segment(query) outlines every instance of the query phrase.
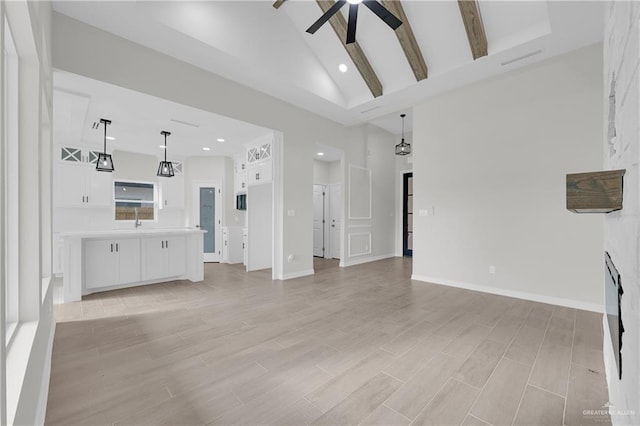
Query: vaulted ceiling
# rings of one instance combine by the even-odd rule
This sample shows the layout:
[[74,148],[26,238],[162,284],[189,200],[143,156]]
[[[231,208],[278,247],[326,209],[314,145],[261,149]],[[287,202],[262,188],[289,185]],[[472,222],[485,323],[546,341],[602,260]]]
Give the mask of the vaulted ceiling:
[[[432,95],[564,53],[603,40],[603,4],[599,2],[517,1],[449,1],[383,0],[383,4],[408,24],[400,26],[395,32],[368,9],[361,6],[357,24],[357,53],[349,52],[332,26],[340,26],[347,17],[348,7],[342,7],[341,16],[322,26],[313,36],[305,31],[332,4],[334,0],[289,0],[275,8],[272,1],[123,1],[55,1],[54,10],[274,96],[344,124],[372,122],[395,133],[399,133],[400,119],[393,120],[396,112]],[[362,57],[370,64],[370,69],[360,73]],[[482,30],[486,39],[486,57],[483,51]],[[347,72],[338,71],[339,64],[347,65]]]

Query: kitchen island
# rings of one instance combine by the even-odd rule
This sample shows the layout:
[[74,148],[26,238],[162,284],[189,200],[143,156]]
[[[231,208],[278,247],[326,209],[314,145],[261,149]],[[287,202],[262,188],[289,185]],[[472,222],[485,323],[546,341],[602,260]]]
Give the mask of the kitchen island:
[[190,228],[148,229],[72,232],[60,234],[64,242],[63,265],[63,303],[81,300],[82,296],[97,292],[177,280],[187,280],[198,282],[204,280],[203,239],[204,230]]

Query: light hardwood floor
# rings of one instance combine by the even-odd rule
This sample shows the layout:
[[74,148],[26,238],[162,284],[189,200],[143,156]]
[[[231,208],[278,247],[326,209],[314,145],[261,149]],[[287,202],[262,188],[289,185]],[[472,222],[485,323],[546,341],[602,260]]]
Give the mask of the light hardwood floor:
[[246,274],[239,265],[206,264],[204,282],[195,284],[183,281],[102,293],[87,297],[81,302],[56,306],[57,327],[55,337],[46,424],[74,425],[185,424],[272,424],[276,425],[331,424],[398,425],[418,424],[511,425],[609,424],[609,417],[583,415],[583,410],[598,410],[608,401],[602,357],[602,315],[567,308],[410,281],[411,261],[397,258],[348,268],[338,268],[336,261],[315,260],[316,275],[283,282],[270,280],[270,270]]

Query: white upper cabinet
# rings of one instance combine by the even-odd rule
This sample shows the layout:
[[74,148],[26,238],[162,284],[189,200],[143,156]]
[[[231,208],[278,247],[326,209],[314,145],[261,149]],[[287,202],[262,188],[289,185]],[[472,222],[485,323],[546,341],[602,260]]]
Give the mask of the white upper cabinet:
[[272,137],[269,136],[246,146],[246,153],[245,157],[247,166],[246,167],[246,177],[245,175],[246,186],[258,185],[272,182],[272,154],[273,150],[272,143]]
[[183,209],[185,205],[185,194],[184,177],[176,174],[176,175],[170,178],[159,178],[160,196],[159,208],[164,209]]
[[271,161],[263,162],[264,163],[257,164],[249,168],[247,172],[247,184],[250,186],[263,184],[272,182],[272,166]]
[[113,178],[112,173],[106,172],[99,172],[89,163],[72,160],[64,160],[57,165],[58,170],[56,174],[59,179],[55,186],[58,194],[57,201],[58,205],[65,207],[110,207],[113,203]]
[[235,162],[234,189],[235,194],[239,194],[246,193],[247,187],[247,168],[245,159],[244,155],[235,158]]
[[113,174],[108,172],[99,172],[93,167],[85,167],[85,178],[86,204],[90,207],[109,207],[113,205]]

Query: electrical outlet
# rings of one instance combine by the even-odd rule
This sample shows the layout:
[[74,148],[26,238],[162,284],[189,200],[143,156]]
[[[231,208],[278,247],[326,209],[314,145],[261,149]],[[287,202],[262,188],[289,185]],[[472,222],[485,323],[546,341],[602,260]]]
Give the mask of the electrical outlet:
[[489,266],[489,273],[491,274],[495,274],[496,270],[494,265],[490,265],[492,266]]

